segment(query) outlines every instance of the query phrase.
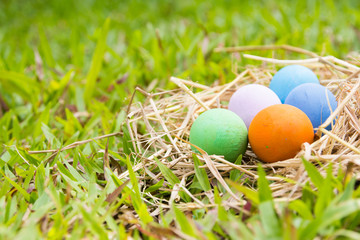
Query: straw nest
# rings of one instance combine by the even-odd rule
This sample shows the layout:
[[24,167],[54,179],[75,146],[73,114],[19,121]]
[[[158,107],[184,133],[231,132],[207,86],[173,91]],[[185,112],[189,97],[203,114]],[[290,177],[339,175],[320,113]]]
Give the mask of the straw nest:
[[[322,57],[305,50],[289,46],[262,46],[253,47],[218,48],[214,52],[228,52],[230,57],[235,55],[254,60],[262,61],[261,65],[254,66],[238,67],[234,59],[232,70],[237,76],[233,81],[224,85],[220,85],[216,82],[211,86],[207,86],[194,82],[173,77],[169,79],[180,88],[173,90],[158,90],[154,93],[149,93],[138,87],[133,94],[143,94],[147,99],[143,102],[131,102],[128,107],[127,116],[125,123],[133,150],[131,156],[134,161],[133,170],[137,172],[140,186],[144,196],[144,200],[151,209],[151,215],[155,217],[159,215],[162,210],[170,208],[171,203],[176,203],[178,207],[187,210],[215,206],[213,191],[203,192],[190,190],[195,174],[193,159],[193,152],[188,141],[190,128],[195,119],[205,110],[213,108],[226,108],[231,95],[242,85],[254,83],[268,86],[272,77],[276,72],[276,65],[300,64],[311,68],[319,77],[321,83],[334,93],[338,101],[338,106],[324,124],[319,127],[315,140],[312,144],[303,144],[302,149],[293,159],[267,164],[261,162],[251,150],[249,145],[240,165],[226,161],[222,156],[210,156],[205,153],[197,156],[204,164],[200,167],[205,169],[211,184],[224,190],[222,203],[225,207],[241,210],[246,201],[240,193],[232,191],[226,180],[229,176],[230,171],[237,170],[242,174],[239,182],[251,188],[255,186],[257,178],[257,168],[260,163],[265,170],[274,196],[276,201],[286,201],[300,197],[302,187],[309,179],[304,168],[303,160],[312,162],[323,175],[328,165],[333,163],[333,170],[335,175],[340,169],[348,175],[355,175],[360,169],[360,66],[360,55],[349,56],[347,60],[341,60],[331,56]],[[246,54],[239,55],[242,51],[259,50],[275,50],[279,49],[307,55],[308,58],[301,60],[280,60],[273,58],[267,58]],[[28,153],[53,152],[47,161],[51,161],[57,153],[95,140],[125,134],[121,132],[107,135],[71,144],[59,150],[34,151]],[[176,175],[180,182],[175,184],[169,183],[158,168],[157,160],[161,162]],[[159,190],[161,194],[153,193],[144,190],[160,181],[165,178],[163,186]],[[129,177],[129,171],[120,172],[113,168],[121,180],[126,181]],[[193,200],[187,203],[181,199],[182,192]],[[325,127],[332,123],[335,118],[336,122],[331,131],[327,131]],[[105,149],[104,161],[109,161],[107,149]]]
[[[338,107],[327,120],[318,130],[315,140],[312,144],[303,144],[302,149],[293,159],[267,164],[260,162],[249,146],[243,158],[241,165],[236,165],[227,161],[221,156],[198,155],[199,159],[203,162],[209,178],[214,185],[220,184],[229,194],[231,199],[238,204],[242,204],[241,196],[232,192],[227,183],[224,179],[228,178],[230,171],[236,169],[243,173],[242,178],[250,188],[257,178],[257,165],[261,163],[267,174],[274,197],[279,200],[298,198],[301,193],[301,186],[309,180],[303,167],[302,160],[311,161],[321,172],[325,172],[326,166],[332,162],[334,173],[338,172],[339,168],[351,174],[360,169],[360,92],[359,69],[360,57],[349,57],[349,61],[344,61],[331,56],[321,57],[311,52],[288,46],[265,46],[258,47],[219,48],[214,51],[237,52],[248,50],[283,49],[308,55],[312,58],[301,60],[280,60],[243,54],[245,58],[257,60],[264,62],[261,67],[248,66],[239,71],[235,62],[232,70],[237,76],[233,81],[224,85],[217,85],[207,86],[194,82],[173,77],[169,79],[180,88],[172,91],[166,91],[160,90],[155,93],[149,93],[139,88],[136,91],[146,96],[146,102],[134,102],[129,106],[127,124],[135,151],[133,156],[136,160],[134,170],[142,173],[143,179],[155,183],[164,177],[158,172],[152,172],[156,167],[155,157],[169,168],[181,181],[173,187],[171,197],[166,202],[179,201],[178,192],[183,191],[192,197],[195,207],[202,207],[201,194],[194,196],[187,190],[195,173],[189,136],[189,132],[193,122],[205,110],[213,108],[226,108],[231,95],[241,86],[252,83],[262,84],[268,86],[276,70],[275,65],[301,64],[310,68],[319,76],[320,82],[334,93],[338,101]],[[324,128],[332,123],[335,118],[337,122],[330,132]],[[139,126],[146,128],[145,134],[139,134]],[[118,177],[125,178],[127,171]]]

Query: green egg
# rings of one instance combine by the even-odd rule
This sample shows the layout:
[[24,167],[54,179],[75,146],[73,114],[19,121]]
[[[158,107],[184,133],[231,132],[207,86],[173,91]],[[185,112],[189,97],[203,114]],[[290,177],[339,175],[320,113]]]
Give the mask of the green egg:
[[[248,135],[247,128],[243,120],[236,114],[230,110],[217,108],[209,110],[201,114],[194,122],[190,131],[190,143],[204,150],[210,155],[222,155],[227,161],[234,162],[240,154],[244,154],[246,150],[248,141]],[[192,147],[192,151],[199,152],[193,146]]]

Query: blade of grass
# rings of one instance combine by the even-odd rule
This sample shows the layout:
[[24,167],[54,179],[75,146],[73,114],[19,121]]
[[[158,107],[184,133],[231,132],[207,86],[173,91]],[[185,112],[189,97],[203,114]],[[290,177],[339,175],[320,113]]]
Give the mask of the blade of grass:
[[214,200],[217,205],[218,211],[217,210],[219,220],[222,221],[228,221],[228,215],[225,209],[221,204],[222,204],[222,200],[220,196],[218,188],[215,185],[214,190]]
[[129,182],[131,180],[126,180],[124,183],[117,188],[110,194],[107,197],[105,201],[109,202],[110,203],[111,203],[116,199],[123,189]]
[[145,192],[149,192],[150,193],[156,191],[160,188],[163,187],[164,179],[161,179],[160,181],[153,185],[149,187],[145,190]]
[[292,201],[289,205],[289,209],[290,209],[297,212],[301,217],[305,219],[312,220],[313,218],[312,212],[311,211],[307,205],[301,200],[294,200],[296,201]]
[[261,204],[261,202],[272,201],[273,199],[271,189],[270,189],[268,181],[266,178],[266,174],[264,170],[261,165],[258,165],[258,176],[259,176],[258,180],[258,184],[259,200]]
[[256,191],[244,186],[234,182],[230,180],[227,180],[228,184],[237,190],[238,191],[242,193],[253,203],[257,205],[260,203],[259,198],[259,192]]
[[180,183],[180,181],[173,172],[162,163],[156,158],[154,158],[161,172],[169,183],[173,186],[178,183]]
[[324,179],[316,168],[309,162],[302,157],[302,161],[305,167],[306,172],[307,170],[308,175],[313,183],[317,188],[321,188],[322,184],[324,180]]
[[204,191],[208,191],[212,189],[211,188],[209,180],[205,169],[204,168],[200,168],[200,166],[204,166],[203,165],[195,154],[193,154],[193,160],[194,164],[195,174],[197,178],[198,179],[201,186]]
[[172,206],[172,210],[173,210],[175,214],[176,222],[180,227],[182,231],[186,234],[195,238],[198,236],[196,235],[193,227],[190,223],[189,219],[173,204]]
[[280,238],[282,233],[281,224],[280,224],[275,211],[273,202],[270,200],[266,200],[268,201],[262,201],[259,206],[259,214],[261,223],[264,230],[268,238],[273,239]]
[[333,194],[332,193],[333,189],[332,184],[332,166],[331,163],[327,169],[327,175],[321,186],[318,190],[318,198],[316,202],[314,211],[316,216],[321,216],[325,208],[326,208],[333,198]]
[[35,178],[35,186],[38,192],[38,194],[40,197],[43,193],[45,189],[45,180],[46,178],[45,173],[45,169],[43,163],[41,163],[37,168]]
[[102,66],[103,59],[106,49],[106,43],[107,37],[110,27],[110,18],[107,18],[101,30],[101,32],[98,39],[95,51],[93,55],[91,64],[89,72],[88,72],[86,80],[84,98],[86,103],[89,104],[92,97],[93,96],[96,85],[96,81],[101,70]]
[[130,159],[127,155],[126,160],[126,162],[129,173],[130,181],[132,185],[133,190],[135,191],[131,192],[131,197],[133,204],[134,202],[134,207],[140,218],[143,224],[147,224],[153,221],[153,219],[148,211],[147,207],[144,203],[141,197],[140,190],[138,185],[138,181],[132,167],[130,160]]
[[55,61],[52,54],[51,48],[47,39],[43,26],[39,26],[38,31],[39,35],[41,52],[43,55],[44,59],[46,63],[49,67],[54,68],[55,66]]
[[[239,171],[241,170],[235,169],[234,169],[230,171],[230,177],[229,175],[230,180],[234,181],[235,182],[244,174]],[[242,160],[242,155],[240,155],[236,160],[234,164],[239,165],[241,164]]]
[[24,189],[18,184],[14,181],[7,177],[2,170],[0,170],[0,174],[16,189],[17,189],[17,190],[28,202],[30,199],[30,194],[27,193],[25,189]]

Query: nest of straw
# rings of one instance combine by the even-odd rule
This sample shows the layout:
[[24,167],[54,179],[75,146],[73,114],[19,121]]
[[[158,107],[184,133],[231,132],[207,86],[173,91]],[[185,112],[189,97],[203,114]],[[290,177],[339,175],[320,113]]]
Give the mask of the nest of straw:
[[[239,70],[235,62],[232,70],[237,76],[233,81],[224,85],[215,84],[211,86],[207,86],[194,82],[173,77],[170,79],[180,88],[170,91],[159,90],[155,93],[149,93],[139,88],[135,91],[146,96],[146,100],[142,102],[132,102],[128,110],[127,126],[134,151],[133,156],[135,160],[134,170],[142,172],[143,180],[155,183],[164,177],[157,169],[156,159],[160,161],[170,169],[181,181],[170,189],[171,193],[170,199],[153,199],[165,206],[174,201],[181,201],[178,195],[179,191],[185,191],[193,200],[191,208],[204,207],[203,203],[198,199],[210,193],[201,193],[194,196],[189,192],[188,188],[195,174],[191,146],[188,141],[190,128],[195,119],[205,110],[213,108],[226,108],[231,95],[240,87],[247,84],[255,83],[268,86],[276,70],[275,65],[301,64],[311,68],[319,77],[320,83],[333,92],[338,101],[338,107],[318,130],[315,140],[312,144],[303,144],[302,149],[293,159],[267,164],[261,162],[251,150],[249,146],[240,165],[226,161],[222,156],[210,156],[206,154],[198,155],[205,169],[212,184],[220,184],[229,194],[229,201],[238,206],[244,203],[239,195],[232,192],[225,180],[229,175],[230,171],[236,169],[243,173],[242,178],[250,188],[257,180],[257,167],[260,162],[266,171],[274,197],[278,200],[297,199],[301,194],[301,186],[309,180],[302,163],[303,160],[312,162],[323,174],[328,164],[332,163],[334,174],[340,170],[355,175],[360,169],[360,83],[359,79],[360,67],[360,56],[351,56],[347,61],[338,59],[332,56],[321,57],[311,52],[288,46],[265,46],[257,47],[220,48],[214,51],[232,53],[237,53],[247,50],[275,50],[280,48],[310,56],[303,60],[280,60],[273,58],[265,58],[247,54],[242,54],[245,58],[262,61],[261,67],[247,66]],[[335,119],[336,123],[330,132],[324,128]],[[123,172],[119,178],[127,178],[127,172]],[[146,130],[139,132],[139,127]],[[182,203],[188,207],[190,203]]]

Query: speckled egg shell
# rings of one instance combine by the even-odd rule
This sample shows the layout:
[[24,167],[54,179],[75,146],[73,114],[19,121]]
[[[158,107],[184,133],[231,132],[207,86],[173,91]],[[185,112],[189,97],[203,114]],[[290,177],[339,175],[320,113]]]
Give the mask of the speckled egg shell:
[[[247,146],[247,129],[242,119],[234,113],[226,109],[218,109],[209,110],[201,114],[194,122],[190,131],[190,143],[204,150],[210,155],[222,155],[227,160],[233,162],[237,159],[240,154],[244,154]],[[192,149],[197,152],[196,148],[192,146]]]
[[[307,83],[308,84],[303,84],[293,89],[289,94],[285,101],[285,103],[296,107],[303,111],[310,119],[315,130],[323,123],[324,123],[331,113],[335,110],[337,106],[337,102],[335,96],[325,87],[319,84]],[[332,127],[330,123],[326,129],[330,131]]]
[[249,132],[249,142],[254,153],[263,161],[268,163],[284,160],[295,157],[295,156],[301,149],[301,145],[305,142],[312,143],[314,136],[313,127],[310,120],[306,115],[306,114],[299,109],[293,106],[285,104],[279,104],[277,105],[273,105],[264,109],[257,114],[250,125]]
[[242,87],[237,90],[232,96],[229,102],[228,109],[232,111],[238,115],[244,122],[248,129],[252,120],[258,112],[267,107],[273,105],[278,104],[282,104],[279,98],[272,90],[265,86],[257,84],[250,84]]
[[286,98],[292,89],[302,84],[307,83],[313,83],[320,84],[318,79],[316,75],[308,68],[300,65],[289,65],[279,70],[273,77],[270,83],[270,89],[276,93],[280,99],[283,104]]

